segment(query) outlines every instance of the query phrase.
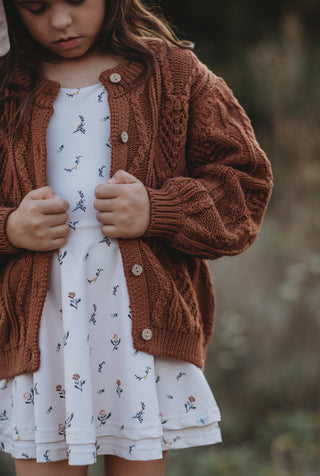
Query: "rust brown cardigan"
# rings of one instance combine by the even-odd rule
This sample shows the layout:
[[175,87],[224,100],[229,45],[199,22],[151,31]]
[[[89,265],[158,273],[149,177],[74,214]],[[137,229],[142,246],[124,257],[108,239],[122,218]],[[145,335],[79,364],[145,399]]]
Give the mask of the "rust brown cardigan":
[[[175,47],[168,48],[158,40],[154,47],[156,64],[151,79],[131,89],[124,87],[141,73],[141,65],[125,61],[100,75],[100,79],[108,94],[111,117],[111,133],[112,151],[111,174],[120,169],[126,170],[142,181],[148,189],[151,205],[150,225],[145,235],[139,239],[119,240],[132,314],[132,334],[135,349],[155,355],[184,360],[203,367],[207,345],[213,329],[214,297],[210,276],[205,259],[214,259],[226,255],[235,255],[245,250],[256,238],[270,195],[272,184],[270,164],[257,142],[249,120],[223,80],[212,73],[191,52]],[[38,369],[40,364],[39,337],[40,320],[48,286],[48,276],[52,254],[13,249],[6,237],[6,219],[28,192],[47,184],[46,163],[46,134],[48,122],[53,112],[53,103],[59,91],[59,84],[42,77],[36,85],[33,105],[25,121],[21,137],[13,142],[5,140],[0,145],[0,377],[7,378]],[[21,70],[16,77],[27,89],[31,79]],[[128,133],[128,141],[123,140],[123,131]],[[145,329],[150,330],[145,340]]]

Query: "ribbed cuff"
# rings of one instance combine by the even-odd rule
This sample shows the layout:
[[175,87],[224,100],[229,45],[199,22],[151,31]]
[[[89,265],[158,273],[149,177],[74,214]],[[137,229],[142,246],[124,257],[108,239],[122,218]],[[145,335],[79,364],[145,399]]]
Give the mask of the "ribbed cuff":
[[168,189],[164,188],[160,190],[156,190],[148,187],[146,187],[150,201],[150,219],[149,226],[145,234],[146,237],[151,237],[156,236],[160,237],[171,238],[175,235],[182,225],[183,219],[183,208],[178,196]]
[[8,217],[14,210],[15,212],[15,208],[0,208],[0,254],[13,254],[18,253],[22,250],[21,249],[13,247],[9,241],[8,240],[6,232],[6,225]]

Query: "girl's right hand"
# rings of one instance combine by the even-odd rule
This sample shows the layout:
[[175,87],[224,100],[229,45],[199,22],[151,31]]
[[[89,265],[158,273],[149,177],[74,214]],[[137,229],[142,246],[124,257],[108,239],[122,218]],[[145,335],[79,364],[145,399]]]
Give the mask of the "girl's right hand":
[[25,196],[16,210],[10,214],[8,218],[6,231],[9,242],[16,248],[21,248],[33,251],[40,251],[44,252],[58,249],[65,245],[67,237],[70,229],[67,223],[68,217],[67,211],[69,207],[69,203],[55,194],[51,187],[47,186],[31,191]]

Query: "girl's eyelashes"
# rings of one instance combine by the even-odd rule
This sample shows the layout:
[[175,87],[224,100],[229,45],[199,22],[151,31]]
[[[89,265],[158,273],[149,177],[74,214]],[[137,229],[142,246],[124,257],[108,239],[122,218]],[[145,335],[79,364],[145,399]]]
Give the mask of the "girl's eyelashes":
[[[39,15],[45,12],[47,8],[47,4],[46,3],[36,2],[18,2],[23,6],[31,13],[35,15]],[[66,3],[68,3],[72,5],[79,5],[83,4],[86,0],[66,0]]]

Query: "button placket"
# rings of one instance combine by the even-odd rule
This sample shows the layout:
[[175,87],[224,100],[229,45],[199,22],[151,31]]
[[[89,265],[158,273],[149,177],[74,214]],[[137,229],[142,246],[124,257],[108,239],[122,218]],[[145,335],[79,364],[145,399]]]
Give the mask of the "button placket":
[[120,74],[118,73],[114,73],[109,76],[110,83],[111,81],[113,84],[117,84],[120,83],[121,79],[122,79]]
[[120,135],[120,139],[122,143],[127,143],[129,138],[127,131],[122,131]]

